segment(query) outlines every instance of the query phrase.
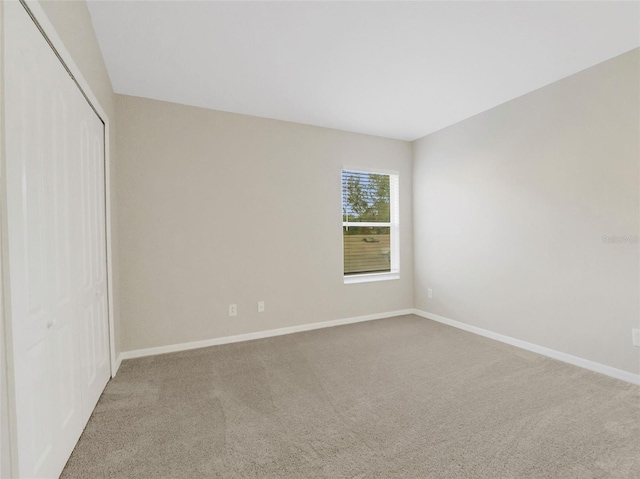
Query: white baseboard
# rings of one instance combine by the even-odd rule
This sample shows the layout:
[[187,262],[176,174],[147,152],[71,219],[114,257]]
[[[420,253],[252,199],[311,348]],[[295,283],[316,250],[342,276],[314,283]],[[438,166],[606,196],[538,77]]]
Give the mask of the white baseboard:
[[636,374],[615,368],[555,350],[517,339],[474,326],[431,313],[417,309],[413,309],[413,314],[447,325],[463,330],[523,349],[567,363],[640,386],[640,374]]
[[331,327],[399,316],[415,313],[413,309],[401,310],[355,317],[288,327],[263,331],[223,337],[157,347],[148,348],[122,352],[118,357],[116,371],[122,361],[123,360],[195,349],[212,346],[253,340]]
[[117,372],[118,371],[123,360],[123,354],[121,353],[117,355],[116,361],[114,367],[112,371],[111,377],[113,378],[116,376]]

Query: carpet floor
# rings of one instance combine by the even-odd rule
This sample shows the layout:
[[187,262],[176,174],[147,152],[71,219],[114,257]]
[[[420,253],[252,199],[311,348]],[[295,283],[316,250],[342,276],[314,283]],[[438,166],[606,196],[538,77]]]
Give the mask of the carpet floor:
[[640,478],[640,387],[623,382],[411,315],[271,338],[125,361],[103,394],[62,475],[63,479],[138,478],[160,479],[245,478]]

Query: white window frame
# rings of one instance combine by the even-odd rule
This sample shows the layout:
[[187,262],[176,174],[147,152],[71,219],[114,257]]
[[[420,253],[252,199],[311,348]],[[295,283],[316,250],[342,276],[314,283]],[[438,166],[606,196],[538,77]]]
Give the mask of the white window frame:
[[[357,167],[345,167],[340,171],[341,181],[343,172],[366,173],[380,174],[389,176],[390,184],[390,222],[358,222],[342,221],[342,227],[390,227],[390,271],[386,272],[353,274],[348,275],[344,274],[344,231],[342,229],[343,261],[342,267],[344,284],[352,284],[400,279],[400,239],[399,216],[399,171],[394,171]],[[341,210],[344,203],[341,200]],[[341,218],[343,218],[343,211],[341,211]]]

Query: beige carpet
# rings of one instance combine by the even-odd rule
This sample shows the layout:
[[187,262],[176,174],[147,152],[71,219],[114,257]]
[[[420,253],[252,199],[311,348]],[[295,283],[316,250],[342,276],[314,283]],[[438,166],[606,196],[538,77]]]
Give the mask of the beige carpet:
[[68,478],[297,478],[640,478],[640,388],[414,316],[405,316],[285,336],[127,361],[109,384],[62,476]]

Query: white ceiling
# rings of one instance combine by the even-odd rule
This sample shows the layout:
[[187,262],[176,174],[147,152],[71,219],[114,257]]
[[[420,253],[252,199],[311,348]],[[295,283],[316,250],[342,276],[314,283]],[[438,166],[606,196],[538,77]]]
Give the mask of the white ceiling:
[[226,111],[408,140],[413,140],[639,46],[639,2],[287,2],[89,1],[88,5],[115,92]]

